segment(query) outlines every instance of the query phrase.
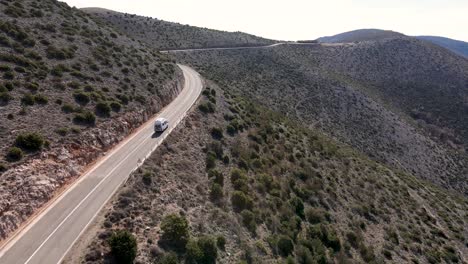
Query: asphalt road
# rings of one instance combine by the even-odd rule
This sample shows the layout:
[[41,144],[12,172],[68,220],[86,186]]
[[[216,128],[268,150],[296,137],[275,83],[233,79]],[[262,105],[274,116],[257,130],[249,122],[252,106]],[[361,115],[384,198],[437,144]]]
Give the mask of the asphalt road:
[[[200,95],[203,85],[199,74],[190,68],[185,66],[179,65],[185,76],[185,86],[176,99],[163,109],[160,114],[147,122],[137,131],[111,151],[91,169],[88,173],[84,175],[37,217],[24,229],[10,241],[6,245],[0,252],[0,264],[33,263],[53,264],[59,263],[81,234],[92,221],[106,203],[129,176],[163,141],[172,130],[182,119]],[[165,132],[159,135],[154,134],[153,129],[154,122],[157,117],[164,117],[169,120],[170,126]]]
[[268,45],[259,46],[229,47],[208,48],[201,48],[185,49],[181,49],[171,50],[159,51],[162,53],[186,52],[199,51],[205,51],[224,50],[235,50],[254,49],[258,49],[271,48],[283,45],[287,45],[308,46],[321,45],[323,44],[311,43],[299,43],[287,42],[289,43],[283,42],[279,42],[281,43],[277,43]]

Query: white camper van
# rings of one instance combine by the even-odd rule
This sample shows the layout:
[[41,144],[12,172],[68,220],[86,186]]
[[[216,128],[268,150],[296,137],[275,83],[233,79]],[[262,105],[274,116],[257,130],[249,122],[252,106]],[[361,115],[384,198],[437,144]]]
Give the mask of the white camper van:
[[162,132],[166,129],[168,128],[168,120],[164,118],[159,118],[155,121],[155,125],[154,128],[155,132]]

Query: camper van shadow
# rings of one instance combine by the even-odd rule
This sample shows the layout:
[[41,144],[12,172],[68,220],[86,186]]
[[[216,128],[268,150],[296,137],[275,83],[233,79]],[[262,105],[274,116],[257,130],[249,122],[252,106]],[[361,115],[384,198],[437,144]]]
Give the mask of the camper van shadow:
[[150,137],[153,138],[157,138],[161,136],[164,132],[163,131],[161,132],[154,132],[152,136]]

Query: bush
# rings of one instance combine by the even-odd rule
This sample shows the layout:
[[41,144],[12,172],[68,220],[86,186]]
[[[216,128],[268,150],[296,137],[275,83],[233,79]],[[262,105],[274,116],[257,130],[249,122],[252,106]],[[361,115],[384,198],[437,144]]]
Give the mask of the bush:
[[0,173],[1,173],[7,170],[8,168],[6,164],[2,163],[0,163]]
[[83,125],[87,125],[91,126],[95,124],[96,119],[95,115],[91,112],[86,110],[82,113],[77,113],[73,119],[75,123]]
[[189,263],[204,264],[212,264],[216,263],[216,261],[218,254],[215,239],[209,236],[205,236],[195,240],[190,240],[187,244],[186,248],[187,256],[187,260]]
[[69,130],[67,129],[69,128],[64,127],[62,128],[56,129],[55,132],[61,136],[65,136],[67,135]]
[[26,134],[22,134],[18,135],[15,141],[15,145],[20,148],[27,151],[37,151],[41,150],[44,145],[45,141],[43,137],[40,134],[36,133],[30,133]]
[[109,117],[110,115],[111,110],[112,110],[108,103],[104,102],[100,102],[96,104],[95,111],[97,115],[105,117]]
[[111,101],[110,106],[112,109],[112,111],[116,112],[120,112],[122,105],[120,103],[116,102],[112,102]]
[[211,185],[210,196],[213,201],[218,201],[222,199],[224,194],[223,193],[223,189],[221,185],[217,183],[214,183]]
[[326,219],[325,212],[323,209],[315,208],[308,208],[305,213],[307,221],[312,224],[317,224],[325,220]]
[[7,72],[5,72],[3,76],[4,80],[5,79],[11,80],[14,79],[15,76],[13,72],[9,71]]
[[216,154],[213,153],[213,152],[209,152],[207,153],[206,162],[206,167],[207,169],[211,169],[215,167],[216,165]]
[[6,156],[7,160],[12,162],[14,161],[18,161],[22,159],[24,155],[22,150],[20,148],[16,147],[13,147],[9,149]]
[[165,254],[164,255],[160,260],[155,263],[159,264],[176,264],[180,263],[177,256],[174,252],[170,252]]
[[162,235],[161,239],[163,243],[176,249],[183,249],[186,245],[189,238],[189,227],[188,222],[185,217],[174,214],[168,214],[163,220],[161,224]]
[[255,233],[257,224],[256,223],[255,217],[254,213],[249,210],[244,210],[241,212],[242,220],[242,221],[245,226],[250,232]]
[[44,105],[48,103],[48,98],[44,95],[40,94],[38,94],[34,96],[34,101],[39,104]]
[[208,176],[211,180],[212,178],[215,184],[216,183],[220,185],[220,186],[224,186],[224,175],[222,173],[215,169],[213,169],[208,172]]
[[73,105],[68,104],[64,104],[61,108],[63,112],[68,113],[70,113],[74,111],[74,109]]
[[303,264],[316,263],[313,256],[311,252],[307,247],[300,245],[296,250],[296,259],[298,264]]
[[294,249],[294,245],[292,241],[289,237],[285,236],[280,236],[277,243],[278,249],[280,254],[285,257],[289,255],[293,252]]
[[121,230],[113,233],[108,242],[111,248],[111,253],[114,257],[117,263],[129,264],[133,263],[134,260],[137,254],[137,243],[136,239],[132,234],[127,231]]
[[33,95],[29,93],[25,94],[21,99],[21,103],[24,105],[30,106],[34,105],[35,101],[35,99]]
[[88,94],[83,92],[77,92],[73,94],[73,95],[77,103],[81,105],[85,105],[89,103],[90,102],[90,98]]
[[223,138],[223,133],[222,129],[218,128],[217,129],[216,127],[211,129],[211,134],[213,138],[219,140]]
[[252,209],[253,203],[253,201],[251,197],[247,195],[243,192],[239,191],[234,191],[232,194],[231,201],[233,206],[236,211],[241,211],[245,209]]
[[220,249],[224,250],[225,248],[226,240],[224,236],[223,235],[219,235],[218,237],[217,235],[217,245]]
[[7,92],[0,92],[0,103],[4,103],[3,104],[7,103],[14,98]]
[[303,219],[305,217],[304,214],[304,205],[301,199],[297,197],[293,197],[289,202],[291,206],[294,210],[297,215]]
[[204,103],[199,106],[199,110],[203,112],[204,113],[214,113],[215,111],[215,107],[211,102],[208,102]]

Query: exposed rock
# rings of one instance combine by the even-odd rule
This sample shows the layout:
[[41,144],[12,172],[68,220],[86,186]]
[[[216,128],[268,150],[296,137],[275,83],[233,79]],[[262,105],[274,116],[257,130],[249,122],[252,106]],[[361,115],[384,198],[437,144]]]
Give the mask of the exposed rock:
[[153,100],[148,107],[139,111],[129,112],[117,118],[109,120],[100,124],[96,127],[88,130],[81,135],[79,140],[80,144],[70,142],[63,145],[54,146],[49,150],[33,157],[19,166],[11,168],[0,177],[2,184],[0,188],[0,239],[4,239],[14,231],[35,212],[43,206],[56,195],[58,190],[67,184],[71,183],[78,178],[88,165],[114,146],[175,98],[182,88],[182,76],[179,71],[177,79],[166,85],[170,87],[165,87],[169,94],[163,94],[161,101]]

